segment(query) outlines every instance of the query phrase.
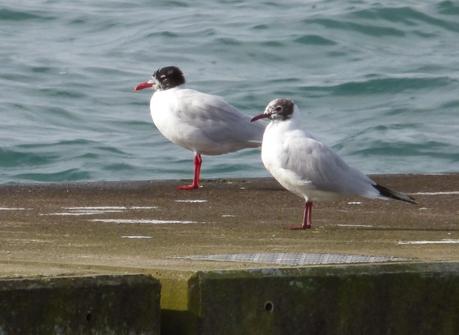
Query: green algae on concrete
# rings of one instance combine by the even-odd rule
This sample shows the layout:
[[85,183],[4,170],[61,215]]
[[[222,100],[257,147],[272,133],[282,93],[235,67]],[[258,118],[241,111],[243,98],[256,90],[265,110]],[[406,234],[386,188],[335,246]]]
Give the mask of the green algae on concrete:
[[[317,267],[197,272],[187,280],[188,290],[187,294],[188,310],[163,309],[163,334],[348,334],[395,335],[415,334],[419,335],[442,334],[459,335],[459,263],[413,264],[394,264]],[[167,304],[168,291],[163,289],[163,303]]]
[[142,275],[112,276],[103,276],[52,278],[14,278],[0,280],[0,334],[150,334],[154,335],[160,333],[160,310],[159,306],[160,292],[160,285],[158,281],[150,277]]

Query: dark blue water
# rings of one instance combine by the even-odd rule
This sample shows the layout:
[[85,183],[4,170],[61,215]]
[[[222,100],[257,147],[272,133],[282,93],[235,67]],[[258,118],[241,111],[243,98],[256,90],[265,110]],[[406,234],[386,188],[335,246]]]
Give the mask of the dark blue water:
[[[151,122],[148,108],[149,92],[133,93],[132,89],[138,82],[147,80],[156,68],[167,65],[179,65],[185,73],[189,87],[222,96],[249,116],[260,113],[272,98],[287,97],[294,99],[301,108],[303,125],[331,146],[351,164],[368,173],[422,173],[459,172],[459,4],[451,1],[293,1],[135,1],[82,1],[8,0],[0,3],[0,182],[120,180],[192,178],[192,154],[162,138]],[[268,176],[261,163],[259,150],[253,149],[218,157],[204,157],[203,178]]]

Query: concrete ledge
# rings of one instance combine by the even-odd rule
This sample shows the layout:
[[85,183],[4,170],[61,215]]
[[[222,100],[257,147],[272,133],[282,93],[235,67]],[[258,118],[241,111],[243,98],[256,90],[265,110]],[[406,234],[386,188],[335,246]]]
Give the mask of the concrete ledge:
[[160,291],[160,286],[158,281],[147,276],[139,275],[128,275],[126,276],[102,276],[54,278],[4,279],[0,280],[0,334],[160,334],[160,311],[159,307]]
[[[24,333],[137,334],[159,333],[159,285],[149,278],[123,275],[144,273],[161,281],[162,334],[430,334],[459,334],[458,272],[459,256],[459,174],[425,176],[421,175],[375,176],[377,183],[414,195],[419,204],[351,198],[320,203],[314,208],[314,227],[306,231],[295,231],[284,228],[301,221],[303,200],[282,189],[273,179],[207,180],[201,189],[191,192],[176,191],[177,182],[118,182],[74,184],[0,185],[0,335]],[[332,254],[401,260],[405,263],[369,265],[312,265],[266,262],[266,257],[244,258],[238,256],[274,254]]]
[[[176,309],[164,309],[162,329],[164,334],[370,334],[459,334],[459,263],[422,264],[396,264],[295,268],[197,272],[186,280],[187,290],[177,290],[172,286],[165,285],[162,294],[162,308],[176,305]],[[186,310],[182,308],[184,303],[188,304]]]

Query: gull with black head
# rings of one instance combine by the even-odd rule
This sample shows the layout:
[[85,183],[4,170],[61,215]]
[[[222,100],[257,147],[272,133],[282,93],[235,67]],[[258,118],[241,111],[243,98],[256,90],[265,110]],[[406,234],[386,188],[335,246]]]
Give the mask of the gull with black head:
[[133,91],[149,88],[156,89],[150,100],[150,112],[154,123],[163,136],[172,142],[194,152],[194,178],[190,185],[179,186],[179,189],[190,190],[200,188],[200,174],[202,159],[201,155],[219,155],[236,151],[246,148],[260,147],[265,126],[250,123],[250,119],[220,97],[185,87],[185,78],[181,70],[175,66],[166,66],[154,72],[151,80],[138,84]]
[[394,199],[412,203],[416,203],[413,198],[403,193],[391,190],[378,184],[358,170],[346,164],[337,154],[307,131],[300,128],[299,115],[299,109],[292,100],[281,98],[270,102],[263,113],[252,118],[252,122],[261,119],[270,119],[263,136],[262,149],[262,160],[265,167],[282,186],[305,200],[303,223],[300,227],[296,227],[292,229],[303,229],[310,228],[312,223],[311,214],[314,201],[333,200],[340,196],[356,195],[368,198]]

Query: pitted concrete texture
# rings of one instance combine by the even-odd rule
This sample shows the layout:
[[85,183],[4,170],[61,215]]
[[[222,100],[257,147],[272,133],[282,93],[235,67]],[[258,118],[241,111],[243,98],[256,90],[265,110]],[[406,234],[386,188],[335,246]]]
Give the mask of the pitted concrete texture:
[[178,191],[174,188],[181,182],[117,182],[72,184],[6,185],[0,187],[0,276],[83,274],[107,272],[129,272],[147,269],[182,270],[187,271],[268,267],[273,265],[247,262],[215,262],[185,259],[181,257],[199,255],[254,253],[330,253],[408,258],[417,261],[459,261],[459,175],[402,175],[373,177],[382,184],[411,194],[419,201],[417,205],[394,201],[370,200],[359,198],[345,198],[341,201],[317,203],[313,211],[313,228],[305,231],[289,230],[287,226],[301,222],[303,201],[283,189],[273,179],[231,180],[205,180],[203,188],[193,191]]
[[89,276],[42,278],[0,279],[0,334],[143,334],[155,335],[160,333],[160,286],[158,281],[143,275],[128,275],[126,276]]
[[456,335],[459,331],[459,263],[446,263],[434,264],[421,263],[417,264],[382,264],[369,266],[353,265],[329,266],[302,268],[286,268],[197,272],[187,280],[187,290],[182,289],[185,306],[173,306],[163,307],[162,331],[166,334],[290,334],[317,334],[350,335],[365,334],[378,335],[433,334]]
[[[144,273],[159,279],[161,283],[162,334],[248,334],[259,333],[282,334],[303,334],[307,331],[319,334],[432,334],[457,334],[458,329],[459,197],[459,174],[426,176],[416,175],[374,176],[375,180],[388,187],[412,194],[419,202],[415,205],[392,201],[344,198],[340,201],[317,203],[313,211],[313,229],[301,231],[286,228],[301,222],[303,201],[283,189],[273,179],[221,180],[204,181],[204,188],[194,191],[177,191],[174,187],[182,182],[120,182],[65,184],[9,185],[0,186],[0,279],[21,281],[23,277],[42,276],[46,279]],[[344,260],[370,260],[384,263],[333,265],[311,265],[292,268],[292,259]],[[124,300],[128,307],[136,302]]]

